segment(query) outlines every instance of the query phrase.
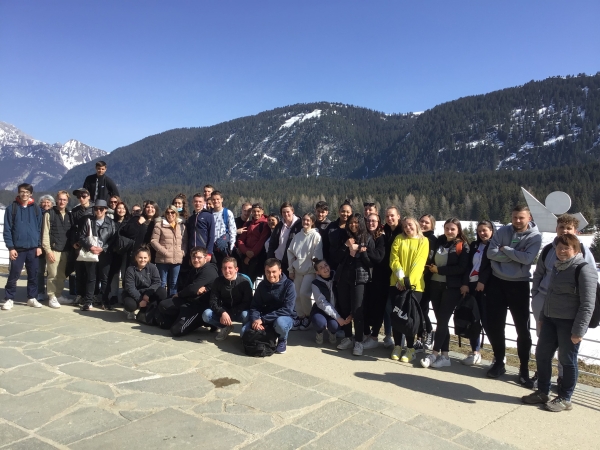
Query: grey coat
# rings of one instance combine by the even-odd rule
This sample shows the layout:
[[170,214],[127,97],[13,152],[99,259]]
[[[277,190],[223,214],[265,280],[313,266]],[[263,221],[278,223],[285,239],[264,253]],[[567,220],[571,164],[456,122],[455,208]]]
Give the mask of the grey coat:
[[539,318],[542,322],[544,316],[553,318],[574,320],[571,333],[576,336],[583,337],[587,331],[588,327],[595,305],[595,299],[598,280],[598,274],[596,268],[589,264],[585,264],[580,270],[578,287],[575,278],[576,267],[586,262],[582,255],[578,254],[571,266],[559,272],[556,268],[552,269],[550,281],[546,295],[544,306]]

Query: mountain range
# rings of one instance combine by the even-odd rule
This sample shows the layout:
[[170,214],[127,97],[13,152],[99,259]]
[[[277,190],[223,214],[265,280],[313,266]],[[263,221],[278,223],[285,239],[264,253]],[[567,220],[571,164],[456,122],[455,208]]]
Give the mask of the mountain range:
[[104,156],[107,152],[87,145],[73,139],[63,144],[59,143],[49,144],[33,138],[12,125],[4,122],[0,122],[0,189],[14,190],[18,184],[25,182],[31,183],[38,190],[46,190],[61,180],[67,171],[79,165]]

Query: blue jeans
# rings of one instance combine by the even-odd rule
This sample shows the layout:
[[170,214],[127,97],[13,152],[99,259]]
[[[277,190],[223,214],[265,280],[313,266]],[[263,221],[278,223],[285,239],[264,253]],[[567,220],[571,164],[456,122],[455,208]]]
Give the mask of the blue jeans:
[[[217,316],[212,309],[207,309],[202,313],[202,318],[204,322],[218,328],[223,328],[224,326],[220,322],[220,317]],[[233,323],[234,322],[241,322],[243,326],[248,322],[249,318],[248,311],[243,311],[235,315],[234,313],[228,312]]]
[[[292,317],[288,316],[280,316],[272,324],[268,324],[264,326],[273,326],[275,331],[279,336],[279,341],[286,341],[288,337],[288,334],[291,329],[293,325],[293,321]],[[247,329],[252,325],[250,321],[243,325],[241,334],[243,335]]]
[[335,335],[339,328],[340,328],[337,320],[327,315],[319,308],[315,304],[312,308],[310,316],[314,327],[316,328],[317,333],[322,333],[326,327],[330,333]]
[[169,297],[175,295],[177,292],[177,281],[180,269],[180,264],[173,264],[157,263],[156,265],[158,269],[161,280],[161,286],[167,288],[167,278],[168,280],[168,288],[167,292]]
[[28,249],[19,251],[16,260],[10,262],[9,275],[5,287],[5,300],[14,300],[16,291],[17,283],[24,264],[27,272],[27,299],[37,299],[38,291],[37,280],[39,259],[36,255],[37,248]]
[[558,358],[563,367],[563,372],[562,383],[559,389],[558,395],[570,400],[576,384],[578,376],[578,372],[577,357],[580,344],[573,344],[571,340],[571,332],[574,321],[573,319],[566,319],[550,318],[544,316],[540,333],[536,349],[536,359],[538,375],[538,388],[542,393],[549,394],[551,382],[552,363],[552,359],[557,349],[559,350]]

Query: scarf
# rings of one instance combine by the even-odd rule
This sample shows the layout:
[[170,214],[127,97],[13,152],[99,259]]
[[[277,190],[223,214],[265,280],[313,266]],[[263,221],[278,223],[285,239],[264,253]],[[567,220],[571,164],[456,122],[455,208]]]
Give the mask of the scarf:
[[577,258],[577,256],[580,254],[576,254],[575,256],[565,261],[561,261],[557,259],[558,260],[554,263],[554,267],[555,267],[557,271],[562,271],[568,269],[574,263]]

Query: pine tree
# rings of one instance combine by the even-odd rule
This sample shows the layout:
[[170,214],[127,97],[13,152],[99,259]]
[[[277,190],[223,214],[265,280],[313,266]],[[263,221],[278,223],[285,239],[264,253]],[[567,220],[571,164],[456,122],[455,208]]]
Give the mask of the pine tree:
[[592,253],[596,261],[600,261],[600,228],[594,235],[593,241],[590,250]]

